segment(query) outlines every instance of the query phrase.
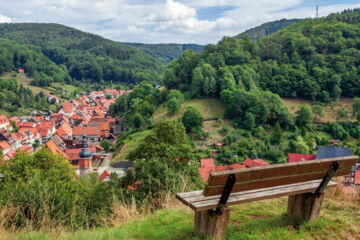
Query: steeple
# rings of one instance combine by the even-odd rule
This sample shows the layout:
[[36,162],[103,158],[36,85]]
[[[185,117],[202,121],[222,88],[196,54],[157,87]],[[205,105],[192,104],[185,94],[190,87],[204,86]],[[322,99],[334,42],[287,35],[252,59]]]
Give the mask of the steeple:
[[85,130],[84,128],[82,139],[82,148],[80,152],[79,151],[79,155],[80,159],[87,159],[91,158],[92,154],[89,150],[88,147],[87,137],[85,131]]

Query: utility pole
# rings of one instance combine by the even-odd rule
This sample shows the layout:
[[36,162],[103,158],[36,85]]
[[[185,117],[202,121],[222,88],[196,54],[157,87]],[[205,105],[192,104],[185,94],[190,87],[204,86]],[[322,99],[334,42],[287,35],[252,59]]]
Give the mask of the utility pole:
[[318,5],[316,5],[316,18],[318,18]]

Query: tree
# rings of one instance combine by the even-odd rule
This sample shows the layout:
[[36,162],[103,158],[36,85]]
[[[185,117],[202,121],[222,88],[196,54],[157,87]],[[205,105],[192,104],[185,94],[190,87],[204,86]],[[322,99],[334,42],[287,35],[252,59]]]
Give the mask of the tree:
[[354,101],[352,106],[353,108],[353,117],[354,115],[359,123],[360,121],[360,98],[356,97],[355,96]]
[[312,106],[312,110],[314,114],[316,120],[317,116],[317,115],[321,117],[324,117],[324,107],[322,105],[316,104]]
[[133,127],[139,129],[137,128],[141,128],[145,123],[144,118],[138,113],[137,113],[133,116],[132,123]]
[[173,115],[173,114],[177,113],[180,109],[182,104],[181,104],[180,100],[174,97],[168,101],[167,105],[168,111],[168,113]]
[[111,144],[108,140],[104,139],[106,140],[102,140],[100,143],[100,145],[103,149],[104,147],[105,152],[108,152],[110,148]]
[[303,104],[299,107],[301,108],[296,112],[296,123],[300,126],[305,126],[307,127],[311,124],[313,120],[313,113],[311,109],[308,105]]
[[33,142],[32,147],[36,150],[40,143],[38,139],[36,139],[34,143]]
[[273,129],[273,132],[271,140],[273,144],[279,144],[281,141],[282,133],[282,129],[279,123],[280,122],[276,122],[276,123]]
[[184,114],[182,118],[182,123],[183,123],[185,127],[187,132],[195,131],[202,128],[203,122],[203,118],[199,110],[192,106],[189,106]]

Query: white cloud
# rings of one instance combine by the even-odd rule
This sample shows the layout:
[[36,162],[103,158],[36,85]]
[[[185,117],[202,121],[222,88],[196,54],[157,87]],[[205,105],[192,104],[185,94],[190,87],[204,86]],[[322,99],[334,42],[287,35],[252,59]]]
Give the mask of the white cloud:
[[[259,0],[255,1],[243,0],[157,0],[150,1],[146,0],[33,0],[22,0],[10,1],[0,0],[0,18],[0,22],[54,22],[78,28],[88,32],[93,32],[114,40],[121,41],[146,42],[156,43],[161,42],[171,42],[184,43],[188,42],[204,44],[217,42],[223,35],[235,35],[245,30],[271,20],[275,20],[283,18],[300,18],[313,17],[315,13],[315,7],[295,7],[307,0]],[[340,11],[345,8],[351,8],[359,5],[359,1],[354,1],[354,4],[334,4],[324,7],[320,7],[320,15],[323,16],[331,12]],[[210,7],[229,7],[230,10],[219,13],[216,18],[208,18],[197,15],[200,11]],[[6,16],[1,15],[6,12]]]
[[6,16],[0,14],[0,23],[9,23],[13,20],[12,19]]

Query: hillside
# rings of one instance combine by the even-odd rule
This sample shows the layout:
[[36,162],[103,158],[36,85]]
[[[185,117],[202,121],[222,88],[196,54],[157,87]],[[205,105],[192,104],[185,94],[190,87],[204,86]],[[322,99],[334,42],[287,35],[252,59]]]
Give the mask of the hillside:
[[[34,46],[50,60],[65,71],[67,77],[59,79],[54,78],[51,74],[47,74],[46,71],[41,71],[50,78],[48,82],[64,80],[69,83],[73,80],[88,80],[92,82],[97,82],[101,80],[107,81],[133,83],[137,83],[143,80],[147,80],[151,82],[155,82],[159,80],[159,74],[162,68],[161,64],[152,57],[136,49],[114,41],[108,40],[96,35],[80,31],[76,29],[57,24],[20,23],[0,24],[0,38],[6,38],[18,44],[25,44]],[[31,76],[30,67],[20,63],[18,67],[24,68],[26,72]],[[49,83],[44,84],[39,82],[35,82],[39,85],[49,85]],[[12,63],[14,56],[10,60]]]
[[153,44],[133,43],[124,43],[124,44],[138,49],[152,56],[157,59],[165,65],[169,64],[172,60],[177,59],[181,56],[184,51],[188,49],[191,49],[198,53],[202,51],[203,50],[203,46],[202,45],[192,44]]
[[306,19],[293,24],[269,36],[263,38],[257,42],[253,42],[248,38],[243,38],[239,40],[235,38],[224,38],[218,44],[205,46],[201,55],[187,52],[177,61],[169,65],[164,75],[164,85],[169,89],[180,89],[188,92],[193,96],[219,96],[223,90],[239,89],[248,91],[258,89],[268,90],[286,98],[299,98],[319,101],[324,103],[328,103],[341,97],[354,97],[359,95],[360,91],[359,79],[360,74],[357,70],[360,65],[359,58],[360,51],[358,47],[360,36],[359,26],[360,22],[360,9],[355,9],[315,19]]
[[235,36],[236,38],[240,39],[244,37],[246,35],[248,35],[251,40],[256,41],[265,36],[271,35],[272,34],[283,28],[293,24],[296,23],[302,19],[280,19],[282,20],[278,20],[264,23],[259,26],[249,29]]
[[[233,206],[228,229],[226,239],[272,239],[276,240],[287,239],[355,239],[359,239],[360,235],[360,229],[358,223],[358,216],[356,212],[360,211],[358,202],[335,198],[333,193],[326,195],[320,215],[320,219],[312,223],[305,223],[299,226],[294,225],[293,221],[285,216],[287,203],[287,198],[282,198],[249,203]],[[131,210],[120,210],[119,214],[122,214],[122,224],[107,228],[102,228],[91,231],[80,231],[73,233],[45,233],[19,234],[13,239],[115,239],[203,239],[193,234],[193,211],[183,206],[176,202],[168,205],[167,210],[162,210],[146,216],[142,216],[133,212],[130,214]]]

